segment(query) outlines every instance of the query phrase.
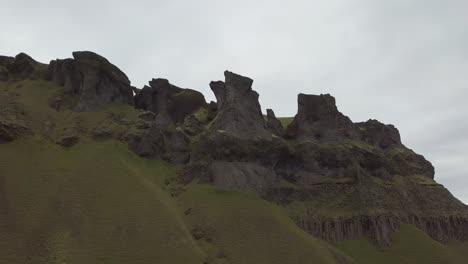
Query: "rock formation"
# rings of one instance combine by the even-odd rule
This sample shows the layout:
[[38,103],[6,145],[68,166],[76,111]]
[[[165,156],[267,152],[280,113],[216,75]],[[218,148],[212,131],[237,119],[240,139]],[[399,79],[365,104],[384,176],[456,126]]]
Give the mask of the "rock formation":
[[[219,81],[209,83],[217,99],[217,113],[213,121],[207,126],[207,130],[199,136],[200,140],[194,145],[191,155],[191,163],[203,163],[207,174],[204,178],[209,178],[217,186],[232,190],[242,190],[263,193],[276,184],[279,180],[273,168],[283,153],[287,151],[287,146],[285,141],[267,130],[266,123],[261,112],[258,95],[252,88],[252,79],[225,70],[225,82]],[[185,171],[189,174],[193,172]]]
[[292,122],[288,127],[287,132],[287,136],[291,138],[295,138],[299,141],[303,141],[305,140],[318,142],[335,141],[347,138],[352,139],[356,137],[356,132],[352,122],[349,118],[338,111],[335,102],[335,98],[328,94],[324,95],[311,95],[299,94],[297,99],[298,105],[298,112]]
[[64,87],[64,92],[69,95],[74,95],[79,96],[79,101],[76,107],[76,111],[89,111],[96,110],[108,103],[133,104],[133,91],[128,78],[123,72],[100,55],[87,51],[73,52],[74,59],[56,60],[50,62],[48,73],[48,79]]
[[19,105],[13,98],[5,96],[0,96],[0,144],[12,141],[18,138],[31,132],[26,123],[24,116],[24,112]]
[[272,109],[267,109],[267,129],[272,133],[278,136],[282,137],[285,135],[285,131],[280,121],[280,120],[277,119]]
[[40,63],[36,61],[28,55],[24,53],[20,53],[14,57],[0,56],[0,81],[16,80],[29,79],[36,79],[44,77],[46,65]]
[[167,117],[171,118],[166,122],[172,122],[173,124],[182,123],[187,115],[191,114],[200,108],[206,106],[206,102],[203,95],[199,92],[191,89],[183,89],[169,83],[169,81],[165,79],[154,79],[148,83],[150,84],[137,92],[135,96],[135,107],[141,109],[153,112],[156,116],[160,115],[160,118]]
[[253,80],[249,78],[228,71],[224,71],[225,82],[218,81],[210,83],[210,86],[216,97],[218,102],[218,113],[212,125],[212,129],[217,130],[221,130],[238,135],[243,135],[251,133],[257,134],[259,133],[264,134],[266,130],[265,122],[263,118],[258,100],[259,94],[252,89]]

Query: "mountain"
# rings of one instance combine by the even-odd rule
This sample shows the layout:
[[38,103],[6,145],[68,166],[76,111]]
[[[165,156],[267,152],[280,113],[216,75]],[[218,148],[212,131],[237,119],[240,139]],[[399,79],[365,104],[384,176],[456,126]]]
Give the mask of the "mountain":
[[83,51],[73,53],[73,58],[59,59],[43,64],[22,53],[14,57],[0,56],[0,238],[0,263],[467,263],[468,256],[468,208],[434,180],[434,166],[421,155],[404,146],[396,127],[373,120],[356,124],[338,110],[332,95],[298,95],[298,113],[292,118],[277,118],[270,108],[263,114],[251,79],[225,70],[225,80],[209,83],[217,102],[207,102],[199,91],[175,86],[165,79],[153,79],[142,89],[133,87],[128,77],[120,69],[98,54]]

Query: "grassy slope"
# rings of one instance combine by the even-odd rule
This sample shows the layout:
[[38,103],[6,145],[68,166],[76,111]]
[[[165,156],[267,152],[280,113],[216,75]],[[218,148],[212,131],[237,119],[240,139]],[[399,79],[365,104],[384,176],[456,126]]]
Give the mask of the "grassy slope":
[[180,199],[183,206],[187,211],[187,223],[200,235],[199,242],[210,255],[209,259],[215,263],[279,263],[335,263],[335,258],[329,250],[328,245],[314,238],[298,228],[284,213],[280,208],[259,199],[255,195],[251,194],[223,191],[210,186],[196,186],[189,187],[187,192],[183,193]]
[[399,232],[395,233],[392,239],[392,244],[390,248],[380,249],[370,243],[366,240],[346,241],[339,244],[339,248],[354,258],[357,263],[367,264],[380,263],[384,264],[403,263],[412,263],[416,264],[421,263],[446,264],[467,263],[468,259],[468,244],[464,244],[459,242],[453,242],[446,245],[440,243],[433,240],[423,232],[411,225],[403,225]]
[[32,138],[0,146],[0,172],[3,191],[0,198],[7,224],[0,233],[5,237],[0,240],[0,247],[7,252],[0,255],[0,263],[24,263],[30,258],[36,263],[202,263],[203,255],[183,222],[176,205],[169,195],[160,188],[163,177],[174,170],[162,162],[141,160],[127,150],[125,146],[113,141],[102,143],[81,143],[68,150],[40,139]]

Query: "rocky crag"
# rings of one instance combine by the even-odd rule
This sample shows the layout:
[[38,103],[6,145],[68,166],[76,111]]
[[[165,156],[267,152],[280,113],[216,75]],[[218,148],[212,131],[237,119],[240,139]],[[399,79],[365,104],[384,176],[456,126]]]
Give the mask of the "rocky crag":
[[[284,128],[270,108],[264,117],[258,100],[259,94],[252,89],[253,79],[226,71],[224,81],[211,82],[210,87],[218,102],[207,103],[202,94],[194,90],[176,87],[164,79],[154,79],[141,89],[132,87],[126,75],[103,57],[91,52],[73,52],[73,59],[55,60],[48,65],[40,64],[24,53],[13,57],[0,57],[0,81],[23,79],[45,79],[63,87],[63,95],[53,100],[51,106],[58,111],[65,106],[63,97],[71,96],[78,99],[70,106],[77,111],[94,111],[110,103],[129,104],[141,110],[137,127],[117,136],[133,151],[142,157],[163,159],[183,166],[174,182],[180,186],[194,181],[210,183],[224,189],[254,192],[269,201],[284,207],[297,225],[313,235],[334,242],[368,236],[382,246],[390,244],[390,236],[402,224],[413,224],[438,241],[468,240],[468,208],[451,195],[449,191],[434,181],[434,167],[423,157],[402,144],[399,132],[394,126],[382,124],[377,119],[355,124],[337,109],[335,98],[330,95],[298,95],[298,112],[289,125]],[[0,121],[0,143],[15,140],[19,135],[29,133],[28,125],[21,120],[21,111],[2,103]],[[98,133],[96,139],[105,138],[106,133]]]

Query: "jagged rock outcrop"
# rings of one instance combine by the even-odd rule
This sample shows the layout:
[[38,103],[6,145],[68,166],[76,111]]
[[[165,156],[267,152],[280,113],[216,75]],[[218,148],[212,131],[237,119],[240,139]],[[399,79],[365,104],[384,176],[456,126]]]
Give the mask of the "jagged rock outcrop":
[[133,91],[128,78],[122,71],[103,57],[95,53],[87,51],[82,51],[78,52],[73,52],[74,59],[56,60],[50,62],[48,73],[48,79],[64,87],[64,90],[66,94],[79,96],[79,101],[75,108],[78,111],[91,111],[96,110],[109,103],[133,104]]
[[[278,183],[279,179],[274,171],[274,167],[283,153],[289,151],[285,141],[268,131],[261,111],[257,93],[252,90],[252,79],[225,70],[225,82],[211,82],[210,86],[217,98],[216,117],[209,125],[206,132],[201,135],[199,141],[194,145],[191,155],[191,164],[198,163],[204,165],[206,174],[205,178],[211,179],[211,182],[220,187],[233,190],[244,190],[261,193]],[[182,178],[189,178],[188,174],[195,174],[188,170]]]
[[139,109],[150,111],[156,114],[157,118],[165,118],[169,117],[169,120],[165,120],[165,122],[171,122],[174,124],[181,124],[187,115],[193,113],[200,108],[206,106],[206,102],[204,97],[200,92],[190,89],[183,89],[169,83],[169,81],[165,79],[154,79],[148,83],[151,86],[146,86],[135,95],[135,107]]
[[258,100],[259,94],[252,89],[253,80],[249,78],[228,71],[224,71],[225,82],[218,81],[210,83],[210,87],[216,96],[218,103],[217,107],[218,111],[217,115],[212,125],[212,130],[221,130],[238,135],[245,135],[250,133],[257,134],[264,134],[267,132],[265,123]]
[[151,128],[135,133],[131,133],[125,136],[131,150],[141,156],[155,158],[161,158],[176,163],[184,164],[188,161],[190,156],[189,139],[187,135],[193,136],[204,129],[195,116],[196,113],[207,112],[207,105],[203,95],[196,91],[189,89],[183,89],[170,84],[168,80],[164,79],[153,79],[149,84],[135,94],[135,107],[147,111],[139,117],[152,122]]
[[36,61],[28,55],[24,53],[20,53],[14,57],[0,56],[0,81],[16,80],[31,79],[36,79],[44,77],[46,65],[40,63]]
[[360,135],[360,139],[365,142],[372,145],[378,146],[383,149],[386,149],[391,146],[396,145],[402,145],[400,135],[398,129],[391,125],[387,125],[383,124],[376,120],[371,119],[366,122],[356,123],[359,130]]
[[355,128],[351,120],[340,112],[338,110],[335,103],[335,98],[328,94],[322,95],[314,95],[298,94],[298,112],[287,129],[287,137],[294,138],[300,141],[308,141],[321,142],[342,140],[346,138],[353,139],[356,137],[356,133]]
[[267,117],[267,121],[266,125],[268,130],[274,134],[280,137],[282,137],[285,135],[285,131],[280,121],[280,120],[277,119],[272,109],[267,109],[267,114],[266,119]]

